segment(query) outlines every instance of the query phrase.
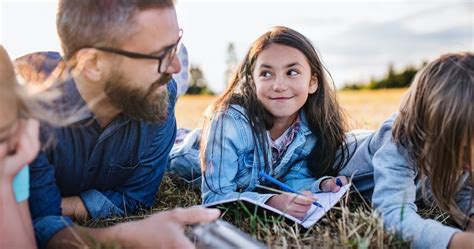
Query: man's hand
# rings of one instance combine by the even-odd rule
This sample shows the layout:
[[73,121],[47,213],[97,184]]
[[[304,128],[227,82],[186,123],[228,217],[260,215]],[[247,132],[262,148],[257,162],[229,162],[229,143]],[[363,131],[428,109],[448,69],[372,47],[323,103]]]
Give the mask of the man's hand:
[[209,209],[198,207],[190,208],[177,208],[170,211],[161,212],[153,215],[145,219],[138,221],[120,224],[116,226],[118,238],[117,239],[123,247],[128,248],[194,248],[193,243],[185,236],[184,231],[185,225],[191,224],[206,223],[214,220],[218,218],[220,214],[219,209]]
[[63,197],[61,201],[61,205],[62,213],[65,216],[69,216],[74,219],[79,220],[86,220],[88,217],[88,212],[81,198],[77,196],[73,196],[69,197]]
[[320,187],[320,189],[324,192],[338,192],[342,186],[346,185],[348,182],[348,181],[347,177],[343,176],[339,176],[335,177],[329,178],[321,182]]
[[48,242],[47,248],[82,248],[95,245],[91,240],[107,245],[118,243],[121,248],[195,248],[193,244],[185,235],[184,232],[185,225],[191,224],[206,223],[216,219],[220,216],[220,211],[216,209],[208,209],[200,207],[194,207],[190,208],[177,208],[170,211],[160,212],[142,220],[123,223],[109,227],[103,228],[70,227],[63,229],[54,235]]
[[311,207],[312,204],[316,199],[313,194],[309,191],[302,192],[305,195],[299,195],[288,193],[276,195],[270,198],[266,203],[268,205],[278,209],[284,212],[301,220],[304,218]]

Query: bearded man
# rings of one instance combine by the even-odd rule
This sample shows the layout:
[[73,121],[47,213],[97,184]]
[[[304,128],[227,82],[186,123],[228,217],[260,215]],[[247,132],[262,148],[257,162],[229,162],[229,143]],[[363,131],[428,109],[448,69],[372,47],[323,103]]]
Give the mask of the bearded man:
[[[30,166],[30,208],[39,247],[71,247],[75,243],[61,244],[65,241],[74,241],[78,233],[71,232],[72,218],[78,219],[123,216],[152,206],[168,162],[168,157],[176,136],[176,122],[174,112],[177,87],[171,75],[180,71],[181,67],[176,52],[183,32],[178,25],[173,0],[132,0],[128,1],[110,0],[60,0],[58,9],[57,28],[63,50],[63,58],[57,53],[47,52],[26,56],[17,61],[18,71],[31,81],[35,79],[56,79],[50,89],[59,90],[61,94],[49,107],[63,124],[58,126],[42,126],[43,142],[53,140]],[[137,222],[104,229],[86,229],[88,236],[100,241],[112,240],[126,247],[173,247],[173,242],[179,247],[191,246],[181,231],[183,225],[216,219],[218,212],[204,209],[181,210],[159,214],[155,221],[145,219],[140,225],[141,229],[132,228]]]

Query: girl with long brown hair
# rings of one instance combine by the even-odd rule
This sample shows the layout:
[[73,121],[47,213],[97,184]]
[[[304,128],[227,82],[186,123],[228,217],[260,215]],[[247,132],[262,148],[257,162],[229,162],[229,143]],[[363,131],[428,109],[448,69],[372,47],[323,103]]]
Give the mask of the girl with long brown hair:
[[[272,176],[296,189],[314,192],[323,191],[338,191],[340,187],[336,183],[334,176],[343,168],[349,153],[345,144],[345,125],[344,116],[336,96],[335,88],[316,51],[308,39],[296,31],[286,27],[276,27],[261,36],[255,41],[230,81],[228,87],[213,105],[212,113],[204,127],[201,143],[201,163],[203,171],[202,196],[205,203],[241,196],[251,198],[279,209],[299,218],[303,218],[312,204],[307,198],[296,197],[286,194],[259,194],[256,188],[257,184],[270,184],[259,174],[263,172]],[[343,184],[348,180],[344,177],[339,177]]]
[[[454,53],[441,56],[424,67],[416,76],[401,106],[399,113],[393,115],[383,123],[379,129],[360,144],[348,166],[361,165],[373,165],[375,185],[372,198],[374,207],[382,214],[385,227],[396,232],[402,239],[411,240],[414,248],[471,248],[474,244],[474,233],[472,186],[474,135],[474,53]],[[432,219],[423,219],[417,212],[417,207],[424,199],[427,204],[434,204],[449,214],[464,232],[457,228],[444,225]]]

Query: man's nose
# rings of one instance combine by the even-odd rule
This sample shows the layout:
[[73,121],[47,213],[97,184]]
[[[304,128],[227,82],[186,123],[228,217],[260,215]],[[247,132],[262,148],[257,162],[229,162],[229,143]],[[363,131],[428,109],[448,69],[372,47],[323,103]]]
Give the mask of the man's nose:
[[173,58],[171,63],[165,71],[166,73],[173,74],[177,73],[181,71],[181,64],[177,55],[175,54]]

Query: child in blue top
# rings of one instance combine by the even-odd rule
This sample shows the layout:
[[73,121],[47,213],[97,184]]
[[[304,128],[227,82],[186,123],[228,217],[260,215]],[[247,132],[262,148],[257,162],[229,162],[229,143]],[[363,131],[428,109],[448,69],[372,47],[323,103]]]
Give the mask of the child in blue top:
[[39,125],[37,121],[29,119],[29,113],[26,100],[23,92],[15,77],[13,66],[7,53],[0,45],[0,163],[0,248],[34,248],[36,247],[30,215],[28,207],[29,187],[29,173],[27,165],[34,159],[40,147],[38,133]]
[[[298,218],[304,218],[311,205],[310,192],[329,191],[338,191],[340,187],[336,183],[335,176],[343,166],[349,154],[345,144],[344,121],[342,111],[337,101],[334,87],[317,53],[309,40],[298,32],[285,27],[276,27],[258,38],[253,44],[236,72],[231,79],[228,87],[213,106],[212,115],[204,126],[201,144],[201,164],[203,169],[202,194],[203,202],[208,203],[240,196],[251,198],[284,211]],[[299,191],[311,191],[304,194],[308,197],[295,196],[290,194],[261,194],[257,192],[256,184],[269,185],[259,174],[262,171],[268,174]],[[344,185],[347,181],[346,177],[341,177]]]
[[[474,149],[474,54],[470,53],[446,54],[430,63],[417,74],[398,113],[386,120],[378,130],[362,141],[348,164],[347,168],[353,168],[357,165],[365,167],[373,167],[375,185],[372,198],[374,207],[382,214],[385,227],[389,230],[394,230],[402,239],[411,240],[413,248],[474,248],[474,235],[472,178]],[[417,204],[424,199],[429,205],[433,203],[452,216],[461,229],[450,227],[431,219],[424,219],[417,214]]]

